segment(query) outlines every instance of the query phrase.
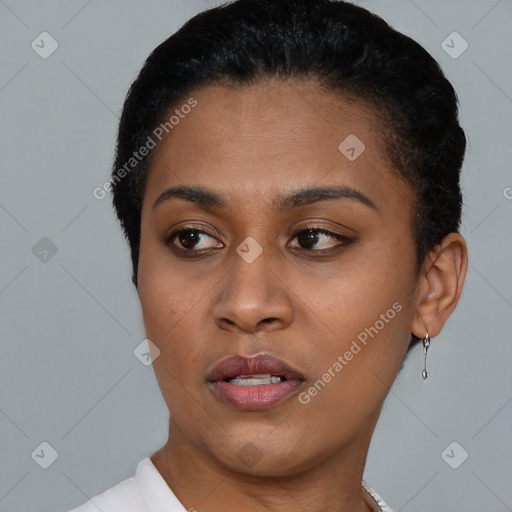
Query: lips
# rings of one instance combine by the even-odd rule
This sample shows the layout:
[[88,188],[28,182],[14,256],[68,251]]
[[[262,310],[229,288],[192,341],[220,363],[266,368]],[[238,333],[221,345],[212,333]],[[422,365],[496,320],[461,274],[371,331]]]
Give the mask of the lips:
[[258,375],[267,374],[285,377],[286,380],[304,380],[304,376],[296,371],[283,361],[269,354],[260,354],[250,357],[238,355],[229,357],[223,360],[217,365],[214,368],[207,378],[208,382],[222,381],[238,377],[244,375]]
[[237,355],[226,358],[216,365],[207,377],[210,387],[218,398],[238,409],[245,410],[262,410],[272,407],[290,396],[301,386],[305,379],[302,374],[283,361],[269,354],[260,354],[249,357]]

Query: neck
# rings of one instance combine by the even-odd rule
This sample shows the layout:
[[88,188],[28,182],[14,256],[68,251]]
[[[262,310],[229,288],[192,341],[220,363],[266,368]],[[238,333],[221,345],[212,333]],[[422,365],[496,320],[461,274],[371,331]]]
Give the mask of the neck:
[[240,509],[246,512],[290,512],[302,509],[311,512],[369,512],[374,510],[363,490],[361,482],[370,441],[376,422],[345,446],[308,469],[285,476],[257,476],[235,471],[223,465],[206,451],[192,443],[171,418],[167,444],[150,458],[171,489],[187,510],[195,509],[202,512],[225,512],[227,502],[232,510]]

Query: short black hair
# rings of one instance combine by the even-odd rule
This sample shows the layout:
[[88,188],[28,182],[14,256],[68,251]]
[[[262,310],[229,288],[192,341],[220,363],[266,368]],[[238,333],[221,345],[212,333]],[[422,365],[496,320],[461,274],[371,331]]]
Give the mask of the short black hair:
[[120,121],[115,160],[111,179],[114,207],[130,245],[133,270],[133,282],[137,285],[142,206],[147,172],[151,162],[151,151],[145,158],[133,159],[134,152],[147,144],[155,129],[167,120],[169,112],[196,89],[210,85],[224,84],[245,86],[269,79],[316,81],[322,88],[345,97],[355,97],[371,107],[382,123],[382,140],[396,171],[411,187],[415,206],[412,220],[418,271],[427,254],[447,235],[459,229],[462,205],[459,177],[466,146],[466,138],[458,120],[458,101],[454,89],[433,57],[415,41],[395,30],[381,18],[365,9],[343,1],[317,0],[239,0],[199,13],[152,52],[128,92]]

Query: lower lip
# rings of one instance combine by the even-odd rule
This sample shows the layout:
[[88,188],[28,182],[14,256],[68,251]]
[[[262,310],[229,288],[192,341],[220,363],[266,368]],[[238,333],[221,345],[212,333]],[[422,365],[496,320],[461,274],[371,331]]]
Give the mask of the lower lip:
[[224,381],[210,382],[211,386],[216,395],[226,402],[238,409],[251,411],[268,409],[289,397],[296,392],[303,382],[298,380],[289,380],[274,384],[250,386],[237,386]]

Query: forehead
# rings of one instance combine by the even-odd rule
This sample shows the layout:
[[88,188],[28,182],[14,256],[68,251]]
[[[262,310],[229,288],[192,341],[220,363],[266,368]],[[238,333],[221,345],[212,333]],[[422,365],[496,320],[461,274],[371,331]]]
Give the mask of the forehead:
[[[298,186],[336,184],[364,190],[369,195],[404,191],[384,148],[384,136],[380,121],[373,111],[362,102],[348,96],[341,96],[326,92],[313,82],[283,82],[275,80],[248,86],[209,86],[193,91],[190,95],[198,104],[186,114],[182,114],[178,122],[162,139],[155,151],[146,186],[146,195],[153,197],[166,187],[188,184],[200,184],[221,191],[233,200],[252,201],[257,190],[259,198],[274,198],[277,191]],[[181,109],[179,104],[172,107],[174,112]]]

